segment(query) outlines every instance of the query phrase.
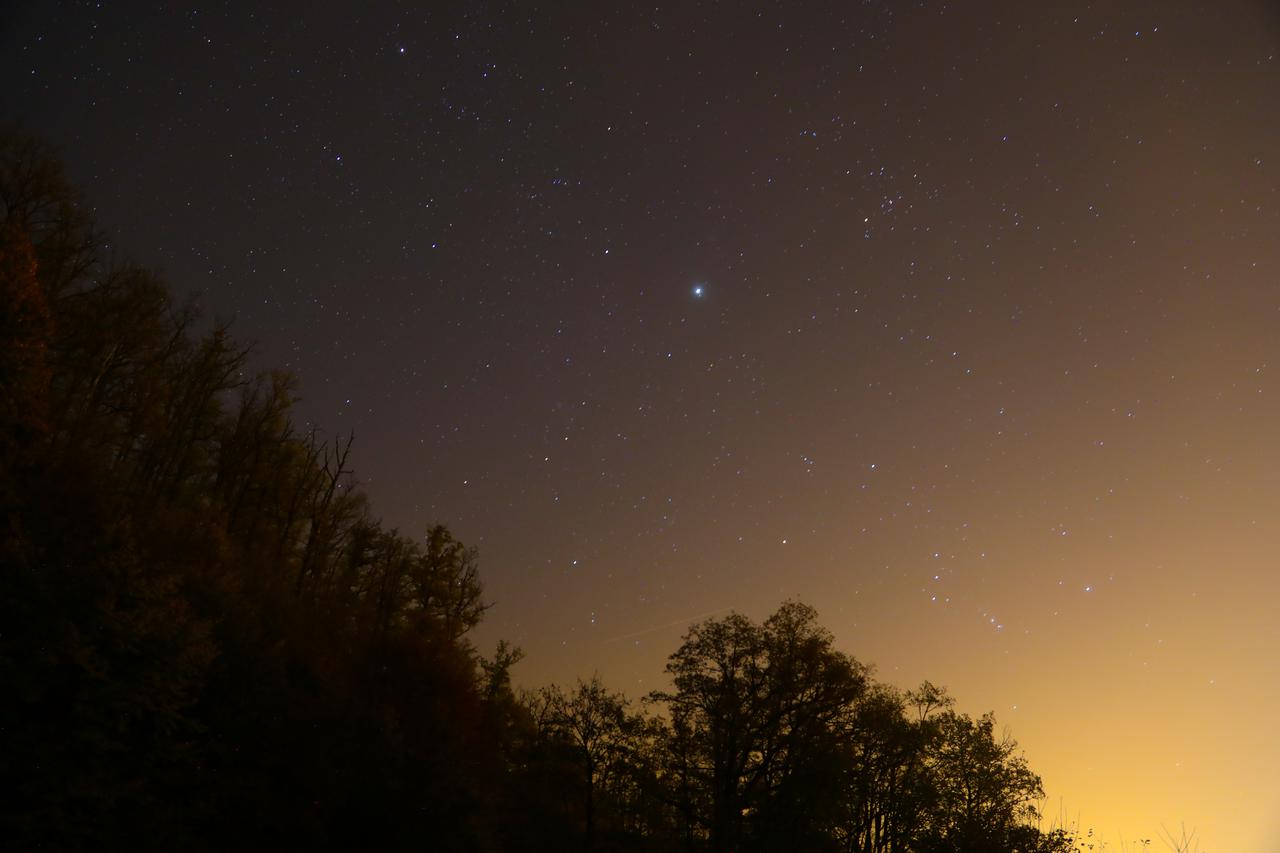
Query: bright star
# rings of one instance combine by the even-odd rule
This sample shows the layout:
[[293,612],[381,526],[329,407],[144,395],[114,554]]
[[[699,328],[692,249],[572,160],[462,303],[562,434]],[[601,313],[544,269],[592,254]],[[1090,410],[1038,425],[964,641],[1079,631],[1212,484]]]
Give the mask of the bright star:
[[704,285],[699,284],[692,287],[692,293],[695,298],[699,298],[703,297],[704,293]]

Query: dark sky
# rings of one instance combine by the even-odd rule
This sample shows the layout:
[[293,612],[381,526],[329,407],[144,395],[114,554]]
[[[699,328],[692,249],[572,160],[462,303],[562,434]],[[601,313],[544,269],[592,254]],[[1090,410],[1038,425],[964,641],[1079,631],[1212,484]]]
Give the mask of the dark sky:
[[855,2],[610,4],[396,3],[49,3],[8,3],[0,20],[0,116],[54,142],[119,251],[142,260],[256,346],[258,368],[287,367],[300,376],[301,416],[332,433],[356,432],[358,473],[385,521],[410,532],[441,521],[479,549],[493,607],[480,645],[506,636],[529,653],[517,676],[528,685],[599,672],[635,697],[662,684],[662,664],[691,620],[736,609],[759,618],[793,595],[814,604],[842,647],[904,687],[928,677],[1012,727],[1053,798],[1046,810],[1127,841],[1185,821],[1211,850],[1274,850],[1280,835],[1280,747],[1272,717],[1280,692],[1277,550],[1280,536],[1280,12],[1259,2]]

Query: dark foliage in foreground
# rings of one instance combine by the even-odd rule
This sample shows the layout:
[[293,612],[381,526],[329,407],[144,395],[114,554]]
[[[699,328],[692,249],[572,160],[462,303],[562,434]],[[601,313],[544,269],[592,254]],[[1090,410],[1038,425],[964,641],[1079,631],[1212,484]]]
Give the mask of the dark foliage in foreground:
[[906,693],[874,682],[868,669],[837,650],[809,607],[788,602],[761,625],[736,614],[694,626],[667,665],[673,686],[638,709],[596,680],[515,696],[508,675],[520,654],[502,645],[491,661],[478,656],[466,637],[485,611],[474,553],[437,526],[414,538],[381,526],[351,482],[349,437],[326,440],[291,421],[292,382],[284,373],[246,378],[245,355],[220,327],[207,331],[146,269],[107,260],[101,242],[53,160],[34,142],[10,135],[0,141],[0,680],[7,693],[0,714],[0,835],[13,850],[283,848],[485,850],[1065,851],[1069,839],[1035,830],[1040,782],[991,720],[954,713],[946,696],[930,684]]

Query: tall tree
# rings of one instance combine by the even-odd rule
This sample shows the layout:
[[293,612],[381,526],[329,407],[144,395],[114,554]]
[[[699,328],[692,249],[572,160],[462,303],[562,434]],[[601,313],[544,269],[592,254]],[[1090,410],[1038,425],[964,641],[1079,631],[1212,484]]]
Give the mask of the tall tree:
[[976,720],[949,710],[939,716],[939,733],[928,757],[937,797],[920,847],[932,853],[1028,853],[1042,849],[1044,840],[1036,827],[1039,815],[1036,803],[1044,797],[1040,778],[1030,769],[1024,757],[1017,752],[1017,744],[1008,734],[996,737],[994,716],[988,713]]
[[861,853],[893,853],[910,849],[922,825],[923,816],[933,800],[933,787],[927,764],[928,752],[937,735],[936,712],[951,700],[927,682],[920,690],[904,694],[888,685],[876,685],[856,704],[841,733],[841,753],[845,758],[841,788],[842,810],[834,828],[845,850]]
[[755,837],[770,834],[765,817],[776,820],[786,810],[773,810],[771,801],[820,763],[831,726],[867,688],[866,668],[834,648],[832,635],[817,624],[813,608],[789,601],[760,625],[737,613],[694,626],[666,665],[675,689],[654,693],[652,698],[665,704],[672,721],[670,779],[679,805],[692,821],[691,837],[705,836],[712,852],[738,850]]
[[583,828],[583,849],[590,851],[595,847],[598,815],[603,797],[627,771],[628,765],[636,758],[633,740],[644,720],[628,713],[628,700],[620,694],[608,690],[597,675],[586,681],[580,681],[572,691],[567,692],[554,685],[543,689],[534,701],[542,710],[540,717],[546,735],[560,742],[577,773]]

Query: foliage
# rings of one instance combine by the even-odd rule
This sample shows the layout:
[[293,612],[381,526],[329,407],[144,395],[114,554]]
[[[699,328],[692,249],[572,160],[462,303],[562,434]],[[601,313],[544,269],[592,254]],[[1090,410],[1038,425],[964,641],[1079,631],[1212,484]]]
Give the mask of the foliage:
[[104,259],[101,238],[43,146],[12,134],[0,138],[0,671],[8,700],[0,705],[0,836],[15,849],[193,849],[263,848],[495,850],[802,850],[1060,853],[1070,840],[1034,829],[1040,782],[989,714],[976,720],[955,712],[944,692],[929,684],[907,694],[874,682],[869,669],[839,650],[811,607],[788,601],[760,624],[738,613],[693,625],[667,664],[671,685],[639,707],[593,678],[516,695],[510,673],[522,655],[504,643],[486,660],[467,639],[486,611],[476,552],[436,525],[414,538],[382,526],[351,479],[352,438],[299,429],[291,417],[296,385],[287,373],[246,376],[248,356],[221,325],[204,323],[144,267]]
[[350,480],[350,436],[327,441],[292,424],[293,382],[286,374],[245,377],[246,354],[219,324],[207,329],[194,311],[174,304],[164,284],[140,266],[104,260],[100,240],[53,159],[39,143],[9,134],[0,140],[0,569],[0,673],[12,696],[0,709],[0,784],[11,793],[0,810],[0,831],[15,848],[224,848],[241,841],[332,846],[359,840],[408,847],[430,831],[446,850],[494,847],[484,809],[501,776],[477,659],[465,638],[485,610],[475,554],[439,526],[417,539],[381,527]]

